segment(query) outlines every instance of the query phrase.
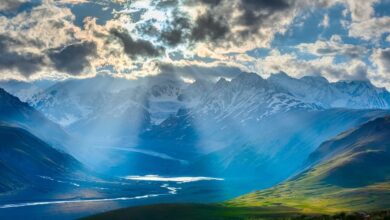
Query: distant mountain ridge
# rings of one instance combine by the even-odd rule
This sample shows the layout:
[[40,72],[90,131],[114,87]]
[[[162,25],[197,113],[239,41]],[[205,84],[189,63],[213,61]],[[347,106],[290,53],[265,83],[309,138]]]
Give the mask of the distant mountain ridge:
[[43,91],[56,83],[56,81],[46,80],[40,80],[29,82],[29,81],[7,80],[0,80],[0,88],[2,88],[11,94],[12,94],[17,97],[22,101],[25,102],[30,99],[32,98],[32,96],[38,93]]
[[[238,99],[247,96],[240,102],[258,102],[265,105],[268,100],[268,110],[264,110],[262,114],[264,117],[280,110],[286,110],[290,108],[301,107],[317,109],[322,108],[377,109],[390,109],[390,93],[384,89],[377,88],[367,81],[343,81],[332,83],[321,77],[309,76],[299,79],[293,78],[284,73],[274,74],[265,80],[255,73],[242,73],[230,81],[222,79],[215,83],[199,80],[192,84],[187,84],[178,79],[161,76],[155,78],[133,81],[105,76],[81,80],[72,80],[59,83],[39,93],[28,100],[31,105],[44,113],[47,117],[60,124],[67,126],[84,119],[93,117],[104,106],[111,106],[114,110],[120,105],[112,100],[129,103],[121,106],[127,108],[137,106],[142,108],[150,114],[152,123],[160,124],[171,115],[175,115],[180,109],[195,109],[199,112],[213,111],[223,113],[237,113],[242,106],[241,112],[259,110],[254,105],[249,110],[237,103]],[[261,118],[258,111],[257,118]]]
[[368,81],[341,81],[333,83],[328,82],[328,80],[323,77],[317,76],[306,76],[300,79],[293,78],[284,73],[272,74],[267,80],[271,82],[276,86],[283,89],[304,101],[314,103],[325,108],[339,108],[362,109],[390,109],[390,94],[385,88],[377,88]]

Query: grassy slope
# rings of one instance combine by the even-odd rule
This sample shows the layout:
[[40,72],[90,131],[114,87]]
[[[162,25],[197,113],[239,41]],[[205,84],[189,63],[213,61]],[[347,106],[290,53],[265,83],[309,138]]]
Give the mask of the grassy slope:
[[[226,205],[237,207],[257,206],[268,207],[281,205],[298,209],[305,213],[334,213],[343,211],[378,210],[390,208],[390,117],[374,120],[352,131],[343,134],[323,144],[314,154],[319,156],[319,152],[329,152],[329,155],[324,154],[319,158],[320,164],[310,169],[291,180],[269,189],[252,193],[227,202]],[[325,158],[321,162],[321,157]]]
[[322,182],[321,179],[326,173],[328,169],[332,169],[334,165],[341,161],[333,161],[332,163],[324,164],[296,179],[266,190],[255,192],[235,199],[227,202],[226,205],[236,207],[258,206],[265,207],[284,206],[296,208],[303,213],[316,213],[333,214],[338,212],[351,211],[359,211],[363,210],[368,211],[386,209],[390,208],[390,182],[385,182],[372,184],[362,187],[350,188],[346,188],[328,184]]

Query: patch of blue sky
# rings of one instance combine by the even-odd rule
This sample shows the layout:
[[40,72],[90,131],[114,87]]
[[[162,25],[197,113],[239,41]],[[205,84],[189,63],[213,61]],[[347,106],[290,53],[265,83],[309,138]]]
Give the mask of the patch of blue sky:
[[[326,40],[330,39],[332,35],[339,35],[345,38],[348,37],[348,32],[345,27],[342,26],[341,21],[344,20],[350,21],[350,18],[344,18],[342,14],[342,13],[345,8],[342,4],[338,4],[328,9],[318,9],[303,15],[299,16],[295,19],[293,23],[286,33],[282,34],[276,34],[273,42],[272,43],[272,47],[289,46],[295,46],[302,43],[312,43],[320,39]],[[329,19],[329,25],[325,26],[321,25],[324,19],[324,15],[328,15]]]
[[[294,54],[298,59],[305,60],[312,60],[318,58],[318,56],[300,50],[294,47],[302,43],[313,43],[318,40],[322,40],[326,41],[330,40],[333,35],[339,35],[344,43],[363,46],[370,48],[376,47],[379,45],[383,48],[388,47],[390,44],[386,39],[387,35],[384,35],[379,42],[366,41],[358,38],[349,37],[347,28],[342,25],[342,21],[351,22],[351,19],[349,15],[344,18],[343,13],[345,6],[341,4],[339,4],[327,10],[319,9],[295,19],[294,23],[285,34],[277,34],[274,39],[271,45],[271,48],[275,48],[279,50],[281,54]],[[344,63],[352,58],[345,55],[336,55],[334,61],[336,63]],[[327,14],[329,18],[329,25],[326,27],[320,25]],[[369,59],[370,53],[362,55],[361,59],[363,62],[370,63]],[[252,53],[253,55],[256,50],[253,50]]]
[[282,45],[282,46],[277,47],[277,48],[282,55],[287,54],[296,54],[300,53],[299,49],[293,46]]
[[173,52],[168,53],[169,58],[174,61],[176,61],[184,59],[184,57],[182,53],[180,52],[175,51]]
[[334,58],[333,63],[335,64],[339,64],[348,62],[350,59],[349,57],[342,55],[335,55]]
[[371,54],[372,53],[368,54],[362,57],[361,60],[362,61],[366,63],[367,65],[371,65],[372,64],[373,65],[372,61],[370,60]]
[[332,35],[339,35],[343,37],[344,38],[348,38],[348,30],[342,25],[342,21],[345,21],[350,22],[351,20],[349,16],[345,17],[342,14],[345,9],[344,5],[338,4],[324,12],[328,15],[329,19],[329,26],[327,27],[321,27],[322,31],[319,37],[322,39],[330,39]]
[[311,60],[318,59],[318,56],[310,53],[308,52],[302,51],[296,47],[292,46],[282,46],[278,48],[278,49],[282,56],[283,55],[288,54],[292,54],[296,56],[298,60],[304,60],[308,61]]
[[363,46],[369,48],[386,48],[390,46],[390,42],[387,41],[387,38],[388,34],[384,34],[377,40],[373,40],[375,39],[370,40],[366,40],[358,38],[355,38],[347,36],[343,36],[343,42],[346,44],[358,45]]
[[142,15],[146,13],[145,12],[148,10],[142,8],[140,9],[139,10],[130,12],[129,15],[135,23],[136,22],[137,22],[141,20],[142,19]]
[[86,17],[93,17],[97,19],[97,21],[96,19],[97,24],[103,25],[108,21],[114,18],[114,10],[118,11],[124,8],[123,7],[123,6],[119,4],[111,2],[106,4],[99,3],[95,2],[88,2],[86,3],[69,5],[72,12],[75,16],[76,17],[75,21],[75,25],[80,26],[78,27],[83,27],[83,22]]
[[380,39],[378,45],[379,43],[378,47],[384,49],[382,48],[386,48],[390,47],[390,41],[388,41],[389,39],[387,38],[390,38],[390,33],[386,33],[388,34],[383,34]]
[[373,41],[367,41],[359,38],[355,38],[347,36],[342,36],[343,42],[346,44],[351,44],[356,45],[367,46],[371,44],[375,44],[374,43]]
[[[193,57],[193,60],[200,61],[206,63],[211,63],[219,60],[217,59],[216,59],[209,57],[203,57],[196,55]],[[191,60],[190,58],[189,60]]]
[[257,48],[246,52],[247,55],[252,57],[259,58],[265,57],[268,56],[271,50],[272,49],[266,48]]
[[15,10],[11,11],[0,11],[0,16],[4,16],[8,18],[10,18],[14,17],[18,14],[23,12],[27,12],[32,10],[33,8],[38,6],[41,5],[41,0],[30,0],[30,1],[23,3]]
[[101,73],[114,73],[116,72],[114,68],[112,66],[108,65],[106,66],[98,67],[96,70],[96,72]]
[[318,59],[318,56],[315,55],[310,53],[300,51],[296,51],[295,54],[299,60],[303,60],[307,61],[311,60]]
[[307,14],[299,16],[295,19],[293,23],[288,30],[284,33],[280,33],[276,34],[272,43],[271,44],[271,48],[282,46],[292,46],[297,45],[301,43],[315,42],[321,34],[323,32],[323,28],[318,25],[323,21],[324,14],[324,10],[317,10]]
[[388,0],[384,0],[386,1],[381,1],[381,3],[374,5],[375,12],[375,16],[380,17],[386,16],[390,16],[390,1]]

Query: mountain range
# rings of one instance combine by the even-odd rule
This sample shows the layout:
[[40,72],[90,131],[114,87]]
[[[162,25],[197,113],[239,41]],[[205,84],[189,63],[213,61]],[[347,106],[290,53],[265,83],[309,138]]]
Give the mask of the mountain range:
[[59,82],[37,93],[27,100],[29,105],[41,112],[52,121],[61,125],[65,133],[72,137],[72,141],[77,140],[77,148],[71,146],[68,152],[74,155],[84,163],[102,172],[116,175],[143,174],[177,175],[182,174],[219,176],[242,182],[251,177],[254,186],[246,187],[244,191],[272,186],[282,181],[302,169],[307,158],[322,142],[346,130],[378,117],[387,115],[390,104],[390,93],[384,89],[377,88],[367,81],[345,81],[332,83],[321,77],[307,76],[300,79],[293,78],[284,73],[275,74],[265,79],[254,73],[241,73],[229,80],[222,78],[214,82],[199,79],[190,85],[171,75],[162,75],[141,79],[135,81],[103,75],[92,78]]
[[[221,120],[225,117],[235,118],[242,117],[241,121],[257,120],[282,111],[288,111],[295,108],[320,109],[338,108],[359,109],[390,109],[390,94],[386,89],[374,87],[369,81],[342,81],[334,83],[328,82],[325,78],[313,76],[307,76],[300,79],[293,78],[284,73],[274,74],[265,80],[255,73],[241,73],[230,81],[222,78],[215,83],[199,79],[192,84],[185,83],[180,79],[170,76],[159,76],[133,81],[104,75],[82,80],[70,80],[58,83],[40,92],[27,100],[30,105],[41,111],[52,120],[66,127],[103,113],[107,114],[111,111],[118,115],[124,113],[127,109],[135,107],[147,112],[150,116],[150,123],[158,125],[172,115],[176,115],[180,109],[190,109],[198,114],[211,115],[217,120]],[[250,117],[249,113],[254,113],[257,117]]]

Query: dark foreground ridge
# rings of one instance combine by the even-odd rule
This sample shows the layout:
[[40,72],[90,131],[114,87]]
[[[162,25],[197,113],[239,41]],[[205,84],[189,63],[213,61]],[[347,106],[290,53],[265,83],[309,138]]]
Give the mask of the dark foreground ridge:
[[380,211],[367,213],[365,212],[341,213],[332,215],[312,214],[309,215],[300,213],[295,209],[284,207],[269,207],[265,208],[261,207],[239,207],[228,207],[220,205],[183,204],[161,204],[159,205],[155,205],[135,207],[121,209],[85,218],[82,220],[101,220],[105,219],[116,220],[169,220],[223,220],[227,219],[231,220],[278,219],[285,219],[298,220],[302,219],[311,220],[353,220],[355,219],[360,220],[367,219],[390,220],[390,211]]

